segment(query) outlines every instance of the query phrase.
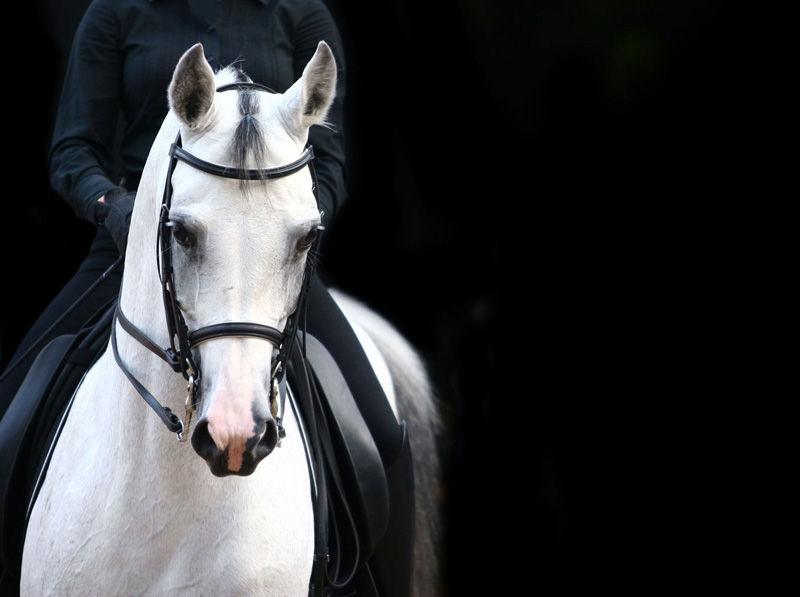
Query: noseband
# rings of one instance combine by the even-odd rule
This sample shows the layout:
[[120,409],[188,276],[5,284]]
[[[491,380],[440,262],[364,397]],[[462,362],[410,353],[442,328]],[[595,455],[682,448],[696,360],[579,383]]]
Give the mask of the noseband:
[[[187,389],[185,421],[161,404],[132,374],[122,361],[117,348],[116,325],[112,325],[111,343],[116,362],[137,391],[160,417],[169,430],[177,434],[179,441],[185,441],[184,432],[196,407],[195,394],[201,378],[200,369],[191,350],[203,342],[224,337],[247,337],[261,339],[272,344],[280,351],[271,372],[270,385],[270,404],[275,403],[279,394],[278,385],[285,372],[284,365],[290,357],[312,277],[307,263],[298,303],[283,332],[272,327],[252,322],[227,322],[210,325],[190,332],[175,297],[175,287],[169,227],[169,217],[173,192],[172,177],[177,162],[181,161],[203,172],[220,177],[242,180],[268,180],[288,176],[308,166],[312,177],[312,190],[319,206],[316,176],[313,163],[313,148],[309,145],[298,159],[287,165],[265,169],[239,169],[207,162],[182,149],[180,132],[169,150],[170,157],[159,221],[157,246],[158,254],[157,260],[170,346],[163,349],[140,330],[124,315],[118,301],[114,317],[124,331],[167,363],[176,372],[180,372],[187,381]],[[239,82],[218,87],[217,92],[250,88],[274,93],[272,89],[250,82]],[[279,415],[276,419],[280,437],[286,436]]]

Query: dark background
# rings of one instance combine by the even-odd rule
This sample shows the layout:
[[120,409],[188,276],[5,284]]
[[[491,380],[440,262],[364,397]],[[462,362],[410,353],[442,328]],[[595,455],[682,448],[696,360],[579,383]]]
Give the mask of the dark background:
[[[450,594],[670,596],[728,594],[798,595],[795,481],[797,474],[797,339],[796,244],[797,104],[790,87],[796,78],[797,14],[718,1],[389,0],[360,4],[329,0],[348,50],[350,200],[326,239],[323,270],[333,284],[354,294],[394,321],[425,355],[438,389],[448,430],[441,446],[446,459],[447,577]],[[38,0],[21,9],[26,41],[15,45],[19,79],[8,92],[27,94],[18,112],[25,130],[6,173],[24,176],[21,192],[7,193],[3,229],[6,285],[3,294],[3,360],[31,321],[70,276],[86,251],[92,232],[48,188],[45,157],[52,115],[72,34],[87,1]]]

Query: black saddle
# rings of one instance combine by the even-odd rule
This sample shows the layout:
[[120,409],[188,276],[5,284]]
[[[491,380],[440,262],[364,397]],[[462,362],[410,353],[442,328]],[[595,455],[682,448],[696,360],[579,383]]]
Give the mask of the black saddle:
[[[411,589],[414,516],[413,475],[406,424],[399,425],[397,432],[402,435],[402,449],[395,463],[385,468],[373,438],[333,358],[315,338],[306,335],[303,351],[295,350],[287,369],[288,384],[304,424],[319,439],[308,454],[317,469],[316,482],[319,489],[321,469],[327,504],[317,515],[317,524],[327,538],[327,561],[316,563],[310,594],[335,596],[354,595],[369,597],[409,597]],[[116,300],[101,311],[77,333],[56,338],[41,350],[0,422],[0,553],[1,558],[0,597],[18,595],[22,552],[28,516],[46,474],[49,457],[78,386],[85,373],[108,346]]]

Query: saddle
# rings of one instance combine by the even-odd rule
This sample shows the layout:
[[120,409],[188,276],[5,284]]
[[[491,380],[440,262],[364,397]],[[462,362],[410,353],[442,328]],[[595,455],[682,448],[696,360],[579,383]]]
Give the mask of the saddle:
[[[411,589],[414,516],[413,473],[406,424],[397,426],[402,438],[402,450],[394,463],[385,468],[374,440],[335,361],[322,344],[311,336],[304,336],[305,351],[295,351],[287,367],[288,391],[308,436],[318,438],[307,447],[319,503],[316,514],[317,541],[326,551],[324,558],[316,557],[309,594],[330,596],[409,597]],[[52,339],[39,353],[0,423],[0,595],[18,595],[23,543],[29,515],[47,471],[50,456],[76,390],[86,372],[108,346],[116,300],[96,314],[78,333]]]

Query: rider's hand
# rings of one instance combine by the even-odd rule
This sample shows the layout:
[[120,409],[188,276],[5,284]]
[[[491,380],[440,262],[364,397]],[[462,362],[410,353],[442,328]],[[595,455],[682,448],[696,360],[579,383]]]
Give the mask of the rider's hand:
[[94,216],[97,225],[105,227],[112,236],[121,255],[125,254],[131,217],[136,193],[128,191],[120,186],[107,193],[96,202]]

